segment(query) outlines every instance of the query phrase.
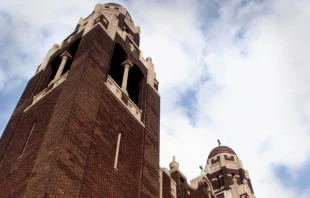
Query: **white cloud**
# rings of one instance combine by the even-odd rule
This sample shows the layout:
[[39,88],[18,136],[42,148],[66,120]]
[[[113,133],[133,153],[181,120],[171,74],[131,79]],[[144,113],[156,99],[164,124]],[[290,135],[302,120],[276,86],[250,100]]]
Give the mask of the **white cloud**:
[[[274,176],[273,169],[274,164],[283,164],[289,167],[291,171],[301,166],[308,158],[309,154],[310,102],[309,54],[310,29],[307,24],[310,17],[310,3],[305,0],[291,2],[287,0],[266,2],[250,1],[242,6],[237,0],[223,2],[219,5],[210,0],[205,7],[198,1],[181,1],[148,2],[139,0],[131,2],[119,2],[127,8],[136,24],[141,27],[141,47],[144,57],[152,56],[160,86],[161,102],[161,165],[167,167],[175,154],[182,170],[189,180],[199,175],[200,171],[198,166],[205,163],[209,153],[216,145],[216,140],[220,138],[222,143],[234,149],[243,162],[245,168],[249,170],[255,193],[259,197],[270,197],[270,194],[279,197],[297,197],[294,187],[284,188]],[[73,29],[81,16],[86,17],[95,6],[95,2],[81,1],[50,1],[44,2],[32,0],[33,1],[12,1],[1,8],[11,14],[13,21],[9,32],[15,44],[4,49],[11,68],[0,67],[0,91],[8,91],[12,79],[28,79],[34,72],[53,43],[60,43]],[[181,102],[189,89],[195,90],[197,101],[192,105],[195,110],[190,116]],[[207,15],[212,5],[214,16]],[[17,49],[28,58],[16,54]],[[308,190],[302,196],[307,197]],[[194,117],[195,123],[191,123]]]

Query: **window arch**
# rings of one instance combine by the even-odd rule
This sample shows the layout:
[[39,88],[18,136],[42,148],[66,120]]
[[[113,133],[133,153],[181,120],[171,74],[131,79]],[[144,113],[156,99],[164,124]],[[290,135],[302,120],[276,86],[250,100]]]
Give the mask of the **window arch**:
[[[77,51],[81,40],[81,38],[78,38],[80,39],[76,39],[70,46],[64,48],[62,51],[67,51],[71,56],[72,57],[68,59],[63,70],[61,74],[62,75],[69,71],[73,62]],[[54,78],[57,72],[62,60],[60,56],[58,55],[49,63],[50,71],[51,69],[49,78],[47,82],[44,86],[44,88],[48,86],[49,84]]]
[[119,87],[122,87],[122,84],[124,72],[124,64],[122,64],[126,61],[129,61],[131,65],[128,72],[127,85],[126,90],[122,90],[128,95],[132,102],[136,104],[138,108],[142,109],[142,104],[143,92],[145,85],[145,79],[144,75],[142,71],[136,64],[132,64],[128,58],[128,56],[126,52],[122,46],[120,44],[116,43],[114,47],[114,49],[113,53],[109,70],[109,76],[117,83]]
[[109,71],[109,76],[121,87],[124,70],[123,66],[121,64],[128,58],[127,54],[123,48],[118,44],[116,42],[114,49]]
[[69,71],[73,62],[77,51],[81,40],[81,38],[80,38],[76,40],[69,46],[68,50],[69,54],[73,57],[69,59],[68,59],[67,63],[62,73],[63,74],[64,74],[68,71]]
[[144,83],[143,78],[144,80],[144,76],[142,72],[138,66],[134,65],[130,70],[128,79],[127,88],[128,94],[131,100],[141,109],[141,106]]

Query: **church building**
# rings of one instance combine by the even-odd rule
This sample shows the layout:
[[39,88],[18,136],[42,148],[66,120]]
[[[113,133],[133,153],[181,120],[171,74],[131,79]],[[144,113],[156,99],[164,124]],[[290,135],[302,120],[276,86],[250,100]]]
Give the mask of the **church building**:
[[159,166],[160,125],[160,97],[153,63],[150,57],[144,58],[139,47],[140,39],[140,27],[135,25],[128,11],[120,5],[114,3],[96,4],[93,12],[87,18],[81,18],[73,32],[59,44],[54,44],[27,85],[4,131],[0,141],[0,198],[39,197],[51,198],[64,197],[153,198],[255,198],[249,175],[238,156],[231,148],[219,145],[210,152],[205,166],[201,167],[201,175],[188,182],[174,156],[168,170]]

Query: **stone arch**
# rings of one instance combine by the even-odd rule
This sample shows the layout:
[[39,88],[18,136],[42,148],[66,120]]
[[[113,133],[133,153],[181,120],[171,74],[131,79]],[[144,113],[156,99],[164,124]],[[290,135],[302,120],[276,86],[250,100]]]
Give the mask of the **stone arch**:
[[202,180],[203,188],[206,193],[208,196],[208,198],[213,198],[215,197],[212,186],[211,182],[210,182],[206,176],[203,176]]
[[189,189],[189,191],[194,191],[202,193],[205,195],[207,195],[207,198],[215,198],[214,191],[212,187],[212,185],[208,178],[204,175],[202,175],[197,178],[193,180],[192,180],[190,185],[188,185]]

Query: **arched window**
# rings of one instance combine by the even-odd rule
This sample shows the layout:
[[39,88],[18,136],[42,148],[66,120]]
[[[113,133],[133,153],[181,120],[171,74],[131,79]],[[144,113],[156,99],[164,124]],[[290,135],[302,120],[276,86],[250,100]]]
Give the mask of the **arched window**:
[[[122,90],[128,95],[132,102],[134,102],[137,106],[137,107],[141,109],[142,105],[142,103],[143,89],[145,85],[143,72],[141,70],[138,66],[132,63],[128,59],[127,53],[125,51],[120,44],[115,44],[114,50],[111,62],[109,72],[109,76],[119,85],[117,86],[121,87],[126,90]],[[126,62],[128,67],[126,71],[128,71],[128,77],[127,79],[126,86],[122,87],[123,81],[124,69],[125,64],[126,66]]]
[[69,47],[68,50],[69,54],[73,57],[70,59],[69,58],[66,64],[62,73],[63,74],[64,74],[68,71],[69,71],[74,60],[78,47],[80,43],[81,39],[79,39],[75,40]]
[[121,65],[126,59],[127,61],[127,55],[125,51],[119,44],[115,44],[114,50],[111,63],[110,65],[109,74],[109,75],[121,88],[123,76],[124,70],[123,66]]
[[40,89],[42,89],[46,88],[49,84],[54,78],[58,70],[59,66],[61,62],[61,58],[62,57],[58,56],[56,57],[51,61],[49,65],[51,65],[48,68],[48,70],[51,70],[47,73],[50,73],[49,78],[45,85],[43,85],[45,86]]
[[141,104],[142,92],[144,85],[143,77],[143,73],[142,72],[138,66],[134,65],[130,70],[128,79],[127,88],[128,94],[131,100],[141,109]]
[[[69,58],[66,62],[65,66],[61,74],[62,75],[69,71],[74,60],[78,47],[80,43],[81,39],[80,38],[76,40],[68,47],[61,51],[66,51],[70,54],[71,58]],[[54,79],[56,74],[58,70],[62,60],[60,56],[58,56],[54,58],[50,63],[51,74],[47,83],[45,86],[45,87],[49,85],[50,82]]]

